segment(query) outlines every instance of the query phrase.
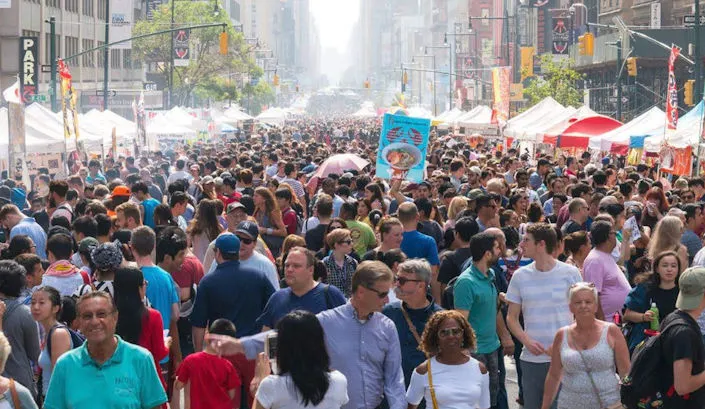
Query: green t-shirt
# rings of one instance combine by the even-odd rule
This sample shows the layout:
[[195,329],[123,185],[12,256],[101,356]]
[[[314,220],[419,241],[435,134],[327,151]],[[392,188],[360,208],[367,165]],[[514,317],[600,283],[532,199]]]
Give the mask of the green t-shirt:
[[469,311],[468,321],[475,332],[477,340],[477,354],[487,354],[496,351],[500,345],[496,325],[497,303],[498,293],[494,284],[494,272],[490,269],[486,277],[474,264],[458,277],[453,290],[455,309]]

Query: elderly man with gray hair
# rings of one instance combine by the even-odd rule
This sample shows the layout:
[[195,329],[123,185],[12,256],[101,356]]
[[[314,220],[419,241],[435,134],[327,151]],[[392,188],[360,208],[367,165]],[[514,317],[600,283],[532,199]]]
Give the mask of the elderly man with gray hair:
[[431,278],[431,265],[424,259],[410,259],[398,265],[394,291],[399,300],[386,305],[381,312],[393,321],[398,333],[401,347],[402,367],[406,386],[408,387],[413,370],[426,359],[425,354],[418,349],[421,335],[429,318],[437,311],[442,309],[435,301],[428,290]]

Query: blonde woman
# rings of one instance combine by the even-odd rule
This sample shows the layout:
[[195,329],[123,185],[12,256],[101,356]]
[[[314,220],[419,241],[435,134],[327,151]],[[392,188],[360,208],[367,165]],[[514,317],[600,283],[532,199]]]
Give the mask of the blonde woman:
[[648,255],[650,260],[654,260],[658,254],[667,251],[675,251],[678,255],[680,262],[680,272],[683,272],[689,265],[687,249],[680,241],[684,231],[684,226],[681,220],[675,216],[665,216],[656,224],[654,232],[651,236],[651,240],[648,247]]
[[628,374],[630,366],[629,354],[626,342],[619,328],[613,324],[594,318],[598,308],[598,292],[593,283],[579,282],[572,285],[569,290],[569,309],[575,318],[575,322],[557,331],[551,350],[551,364],[546,378],[541,409],[547,409],[551,407],[560,386],[560,391],[557,404],[558,409],[600,409],[621,407],[619,389],[619,382],[615,372],[622,378]]
[[253,198],[255,208],[254,217],[258,224],[260,234],[275,258],[280,255],[283,242],[288,233],[282,218],[282,214],[274,195],[268,188],[262,187],[258,187],[255,191]]
[[450,228],[454,228],[457,217],[461,214],[463,210],[467,209],[468,202],[466,198],[462,196],[455,196],[451,201],[448,207],[447,220],[443,227],[444,231]]

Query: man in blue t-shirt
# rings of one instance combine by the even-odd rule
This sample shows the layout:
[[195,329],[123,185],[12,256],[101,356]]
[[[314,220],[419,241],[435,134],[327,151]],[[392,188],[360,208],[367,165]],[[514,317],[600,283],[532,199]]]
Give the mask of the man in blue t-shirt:
[[431,286],[434,299],[439,300],[441,295],[439,283],[437,279],[440,264],[436,242],[433,238],[417,231],[417,227],[419,219],[418,209],[413,202],[407,202],[400,204],[398,210],[398,217],[404,227],[403,237],[400,248],[408,258],[419,258],[427,260],[430,263],[432,272]]
[[[172,277],[164,270],[153,263],[151,255],[155,247],[156,239],[154,231],[147,226],[140,226],[132,232],[130,247],[137,263],[141,270],[147,283],[146,294],[148,300],[152,307],[161,313],[164,329],[169,329],[169,334],[172,338],[171,352],[179,363],[181,359],[181,352],[180,348],[177,323],[179,316],[179,302],[178,287]],[[169,361],[169,356],[159,363],[163,364]]]
[[346,300],[342,292],[335,286],[320,283],[314,280],[314,269],[316,258],[314,252],[302,247],[294,247],[289,251],[285,265],[285,280],[288,287],[277,291],[271,296],[257,322],[258,327],[261,323],[264,331],[274,328],[277,322],[288,313],[295,310],[305,310],[315,314],[345,304]]
[[202,350],[205,329],[209,323],[220,318],[227,318],[235,324],[237,338],[258,333],[262,327],[256,324],[256,320],[261,314],[274,291],[274,287],[263,272],[241,267],[239,260],[240,241],[238,237],[231,233],[223,233],[215,239],[215,259],[218,265],[214,271],[203,278],[199,285],[191,317],[194,350],[198,352]]

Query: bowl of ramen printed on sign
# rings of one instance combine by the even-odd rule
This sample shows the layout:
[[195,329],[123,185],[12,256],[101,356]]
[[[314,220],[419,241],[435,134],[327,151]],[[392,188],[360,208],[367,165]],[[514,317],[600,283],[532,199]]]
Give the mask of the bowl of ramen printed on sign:
[[408,143],[398,142],[394,142],[385,147],[382,152],[382,157],[389,165],[392,170],[392,178],[404,178],[410,169],[414,167],[420,163],[422,159],[422,152],[415,146]]

